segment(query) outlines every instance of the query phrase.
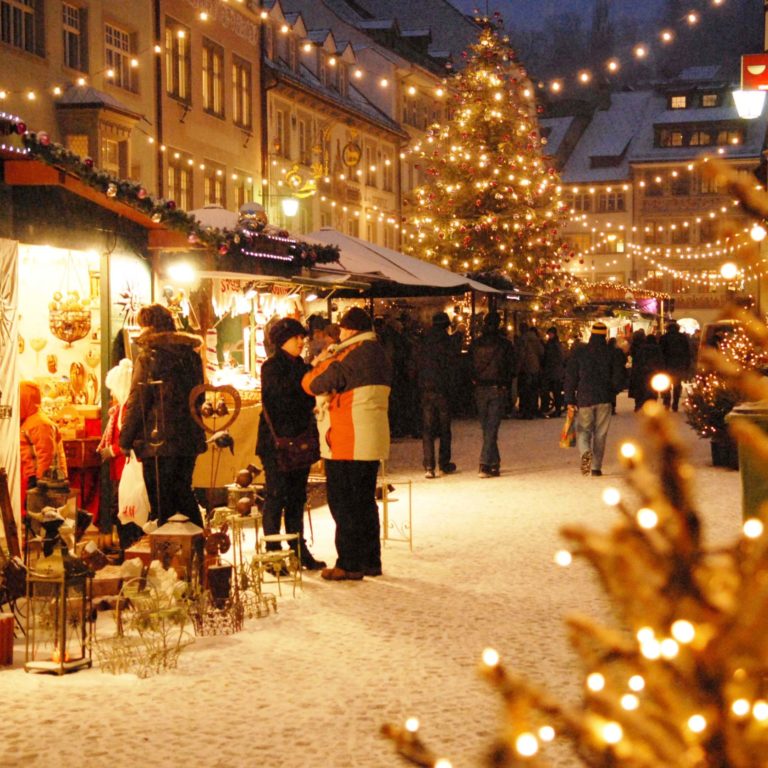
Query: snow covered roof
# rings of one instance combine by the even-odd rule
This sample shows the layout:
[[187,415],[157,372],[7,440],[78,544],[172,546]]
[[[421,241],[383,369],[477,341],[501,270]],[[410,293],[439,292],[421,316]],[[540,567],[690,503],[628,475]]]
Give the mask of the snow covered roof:
[[109,94],[90,86],[84,86],[72,85],[61,96],[56,99],[56,106],[61,107],[105,108],[138,118],[141,116]]
[[622,92],[611,95],[611,102],[607,109],[596,111],[562,170],[561,175],[564,182],[585,182],[616,181],[629,178],[629,147],[635,136],[639,125],[644,121],[651,97],[651,92]]

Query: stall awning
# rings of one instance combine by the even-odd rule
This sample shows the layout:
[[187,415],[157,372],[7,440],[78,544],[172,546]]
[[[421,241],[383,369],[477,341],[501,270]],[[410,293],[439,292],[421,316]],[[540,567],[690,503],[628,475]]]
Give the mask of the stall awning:
[[472,290],[494,294],[503,292],[479,282],[436,265],[343,233],[331,228],[322,228],[305,236],[305,240],[340,246],[341,251],[339,263],[325,264],[315,271],[329,273],[347,273],[371,282],[373,295],[405,295],[410,291],[416,293],[457,293]]

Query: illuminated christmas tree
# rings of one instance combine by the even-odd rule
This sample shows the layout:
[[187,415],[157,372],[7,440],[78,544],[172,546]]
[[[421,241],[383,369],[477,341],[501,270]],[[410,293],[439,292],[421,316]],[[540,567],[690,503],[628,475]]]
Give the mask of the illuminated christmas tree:
[[560,180],[552,162],[543,155],[544,142],[538,125],[535,89],[502,32],[499,17],[492,21],[483,18],[481,35],[466,55],[466,66],[446,83],[453,100],[446,123],[430,127],[427,138],[414,148],[428,181],[416,191],[417,210],[409,223],[418,230],[410,250],[418,256],[462,272],[498,271],[519,283],[539,285],[558,273],[564,251],[558,233],[566,210],[560,200]]
[[[743,399],[737,389],[722,372],[715,370],[700,370],[694,377],[691,383],[685,408],[687,421],[701,437],[717,440],[727,439],[726,415]],[[768,352],[754,344],[742,329],[735,328],[732,332],[725,334],[719,344],[719,350],[723,357],[730,365],[730,373],[768,369]]]
[[[741,534],[729,545],[705,545],[701,519],[693,503],[694,474],[672,420],[657,402],[648,402],[642,412],[651,442],[646,456],[638,444],[627,442],[619,449],[631,489],[625,498],[617,488],[606,488],[602,499],[617,511],[619,519],[613,529],[602,532],[575,525],[562,531],[571,547],[555,554],[555,561],[566,568],[575,556],[583,558],[593,567],[614,609],[616,620],[610,627],[584,617],[569,618],[570,640],[583,666],[583,692],[578,703],[570,707],[508,671],[491,648],[483,652],[481,672],[501,694],[505,707],[504,723],[485,763],[491,766],[547,766],[551,741],[568,740],[583,764],[595,768],[762,768],[768,761],[768,533],[761,518],[746,519]],[[384,733],[394,741],[398,752],[412,764],[448,768],[452,763],[438,756],[421,741],[415,719],[402,726],[385,726]],[[743,370],[718,352],[704,356],[745,400],[768,400],[768,379],[752,370]],[[741,445],[758,455],[768,468],[768,437],[755,425],[743,420],[730,428]],[[768,329],[745,317],[741,320],[752,346],[768,350]]]

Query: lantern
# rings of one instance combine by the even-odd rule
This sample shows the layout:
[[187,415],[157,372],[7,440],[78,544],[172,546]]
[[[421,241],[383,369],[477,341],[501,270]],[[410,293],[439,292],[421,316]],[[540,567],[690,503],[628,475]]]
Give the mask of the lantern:
[[195,576],[199,577],[203,560],[203,550],[204,534],[203,529],[193,523],[185,516],[181,514],[175,514],[164,524],[149,534],[152,561],[156,559],[162,563],[164,568],[171,566],[175,569],[179,578],[190,581]]
[[26,629],[26,648],[25,671],[50,672],[60,674],[92,666],[90,635],[92,627],[90,620],[92,603],[91,596],[92,573],[82,562],[68,554],[65,549],[56,546],[50,556],[39,559],[27,574]]

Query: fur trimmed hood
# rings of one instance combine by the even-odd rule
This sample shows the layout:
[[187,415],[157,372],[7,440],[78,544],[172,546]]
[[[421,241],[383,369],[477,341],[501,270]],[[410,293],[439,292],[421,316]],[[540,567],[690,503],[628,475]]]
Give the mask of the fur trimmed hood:
[[143,332],[137,337],[136,342],[139,346],[146,347],[158,347],[181,346],[189,347],[196,349],[202,346],[203,341],[201,337],[190,333],[175,331],[167,331],[157,332],[148,330]]

